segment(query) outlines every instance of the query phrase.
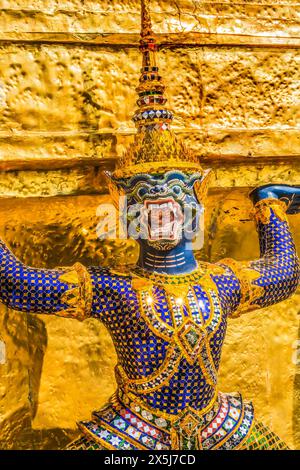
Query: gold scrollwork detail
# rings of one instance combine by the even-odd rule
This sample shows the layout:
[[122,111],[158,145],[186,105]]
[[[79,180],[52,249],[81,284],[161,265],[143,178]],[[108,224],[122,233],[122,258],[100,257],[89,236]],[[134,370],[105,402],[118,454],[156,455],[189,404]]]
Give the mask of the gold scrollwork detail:
[[230,315],[231,318],[235,318],[239,317],[243,313],[249,311],[254,310],[259,307],[255,304],[255,300],[262,296],[264,291],[262,287],[256,285],[252,283],[261,277],[261,274],[257,271],[249,267],[249,264],[246,262],[238,262],[230,258],[225,258],[218,263],[228,266],[233,272],[238,279],[240,283],[241,293],[241,299],[238,308],[233,312]]
[[252,215],[256,223],[268,224],[270,221],[272,210],[276,216],[282,221],[287,221],[286,211],[287,207],[286,203],[282,200],[277,199],[273,198],[267,198],[261,200],[256,203],[254,208],[252,212]]
[[67,309],[58,312],[58,315],[69,318],[75,318],[82,321],[90,316],[92,301],[92,284],[88,270],[80,263],[76,262],[72,267],[64,267],[65,272],[59,277],[60,281],[72,286],[64,292],[61,297],[62,302],[68,305]]
[[115,369],[117,381],[118,385],[124,390],[133,392],[137,394],[144,394],[151,393],[169,383],[172,376],[178,372],[179,364],[182,356],[179,348],[175,346],[169,348],[165,359],[161,366],[151,375],[138,379],[130,379],[121,365],[119,363]]

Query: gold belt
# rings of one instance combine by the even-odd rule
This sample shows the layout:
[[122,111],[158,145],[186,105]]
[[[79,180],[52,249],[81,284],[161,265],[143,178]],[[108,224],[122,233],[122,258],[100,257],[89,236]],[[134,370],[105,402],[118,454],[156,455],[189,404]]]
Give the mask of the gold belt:
[[204,422],[204,415],[210,411],[216,403],[218,395],[217,389],[207,406],[201,410],[197,410],[190,406],[188,406],[178,414],[174,415],[151,407],[134,394],[123,390],[119,387],[116,393],[111,400],[112,404],[116,405],[120,403],[131,410],[136,414],[139,415],[142,420],[147,422],[151,425],[155,424],[162,431],[170,434],[171,446],[171,450],[188,449],[201,449],[201,432]]

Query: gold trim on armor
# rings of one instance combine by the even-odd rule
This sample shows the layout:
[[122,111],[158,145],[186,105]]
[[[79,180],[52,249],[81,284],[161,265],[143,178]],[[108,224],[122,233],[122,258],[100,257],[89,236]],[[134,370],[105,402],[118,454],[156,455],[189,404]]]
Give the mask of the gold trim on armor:
[[[245,407],[243,401],[242,402],[242,411],[240,415],[239,419],[233,429],[221,440],[214,446],[214,450],[218,449],[219,448],[230,439],[230,437],[234,434],[241,424],[244,418],[245,414]],[[248,433],[247,435],[249,435]]]
[[[136,447],[140,450],[149,450],[149,448],[143,446],[139,442],[132,439],[131,439],[129,435],[123,433],[117,429],[112,427],[106,422],[105,422],[98,418],[96,421],[96,419],[92,420],[97,424],[97,420],[104,428],[111,432],[112,432],[122,439],[126,440],[127,441],[131,444]],[[77,423],[77,424],[81,431],[88,436],[92,436],[93,439],[97,442],[98,442],[105,447],[110,450],[117,450],[117,449],[107,442],[98,436],[93,433],[81,423]]]
[[229,318],[236,318],[240,316],[243,312],[254,310],[260,307],[255,304],[255,300],[262,296],[264,291],[263,287],[254,285],[253,282],[261,277],[261,273],[260,273],[254,269],[250,268],[248,262],[238,262],[233,259],[229,258],[224,258],[217,263],[219,263],[228,266],[233,272],[239,281],[241,290],[241,299],[238,308],[233,312],[229,314]]
[[282,200],[273,198],[266,198],[257,202],[254,207],[252,211],[252,215],[256,223],[268,224],[270,222],[271,212],[271,208],[276,216],[282,221],[287,221],[286,211],[287,207],[286,203]]
[[[142,399],[131,392],[126,393],[119,387],[116,392],[112,398],[120,401],[126,407],[128,407],[143,420],[149,422],[153,426],[152,422],[146,419],[140,414],[133,409],[131,405],[132,403],[138,405],[143,410],[147,411],[155,416],[163,418],[171,424],[176,421],[189,410],[198,416],[201,417],[207,413],[212,409],[216,402],[218,398],[218,392],[217,388],[216,388],[208,405],[201,410],[197,410],[190,406],[188,406],[181,412],[175,415],[153,408],[146,404]],[[169,433],[165,429],[155,426],[159,429],[163,431]],[[120,393],[124,393],[125,398],[120,396]]]
[[[130,272],[134,278],[146,279],[151,280],[153,284],[162,285],[171,284],[175,285],[184,284],[184,283],[189,284],[192,282],[200,282],[204,275],[208,276],[213,275],[224,274],[224,268],[215,264],[208,263],[204,262],[198,262],[198,267],[193,271],[189,273],[174,275],[159,273],[153,271],[149,271],[138,266],[135,266],[131,268]],[[210,283],[213,283],[212,279]]]
[[61,297],[61,301],[69,306],[67,309],[58,312],[57,315],[59,316],[77,319],[81,321],[89,317],[91,313],[92,299],[92,284],[89,272],[82,264],[77,262],[73,266],[61,268],[66,271],[58,277],[60,281],[74,286],[64,292]]
[[[145,394],[150,393],[156,390],[165,385],[176,372],[177,372],[179,363],[182,357],[182,353],[180,351],[178,347],[174,346],[168,349],[165,359],[161,366],[152,374],[146,377],[138,379],[130,379],[121,365],[117,363],[116,370],[116,374],[121,383],[117,383],[126,390],[129,388],[134,388],[135,393]],[[166,375],[164,379],[156,385],[152,386],[148,383],[156,380],[160,377],[159,376],[163,375],[170,366],[171,357],[174,361],[174,363],[170,374]],[[141,388],[140,392],[137,387],[145,384],[145,388]]]
[[248,431],[246,435],[240,443],[235,449],[236,450],[243,450],[242,448],[243,446],[250,436],[255,423],[255,415],[254,417],[255,410],[253,414],[253,419]]

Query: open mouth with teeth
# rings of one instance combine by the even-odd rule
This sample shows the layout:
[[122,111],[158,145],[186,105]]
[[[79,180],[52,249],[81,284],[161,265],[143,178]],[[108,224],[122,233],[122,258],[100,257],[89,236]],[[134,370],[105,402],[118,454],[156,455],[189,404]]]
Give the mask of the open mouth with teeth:
[[163,240],[174,241],[180,238],[182,230],[183,214],[181,207],[173,198],[165,198],[157,200],[145,200],[142,212],[141,224],[143,224],[147,231],[149,241]]

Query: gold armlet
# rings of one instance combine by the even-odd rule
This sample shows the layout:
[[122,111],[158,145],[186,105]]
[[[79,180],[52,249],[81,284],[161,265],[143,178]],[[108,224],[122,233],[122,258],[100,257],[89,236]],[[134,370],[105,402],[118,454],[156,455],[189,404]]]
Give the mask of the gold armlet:
[[260,200],[256,203],[252,212],[252,215],[256,223],[269,224],[271,215],[271,209],[277,217],[282,221],[287,221],[286,210],[287,210],[287,206],[285,202],[281,200],[273,198],[268,198]]
[[232,259],[227,258],[219,262],[229,267],[233,272],[239,281],[241,290],[241,299],[238,308],[228,316],[232,318],[236,318],[242,315],[240,314],[259,308],[255,304],[255,300],[262,296],[264,291],[262,287],[253,284],[253,280],[254,281],[260,278],[261,274],[255,270],[249,267],[248,262],[239,262]]
[[59,277],[59,281],[69,284],[72,286],[63,293],[61,297],[62,302],[68,305],[67,309],[57,313],[56,315],[71,318],[75,318],[81,321],[89,317],[90,316],[92,301],[92,284],[88,270],[80,263],[76,263],[70,267],[64,267],[65,272]]

